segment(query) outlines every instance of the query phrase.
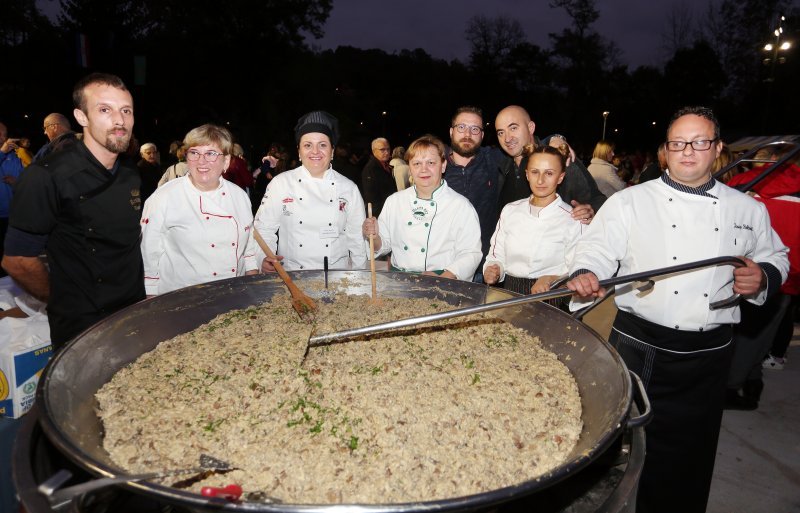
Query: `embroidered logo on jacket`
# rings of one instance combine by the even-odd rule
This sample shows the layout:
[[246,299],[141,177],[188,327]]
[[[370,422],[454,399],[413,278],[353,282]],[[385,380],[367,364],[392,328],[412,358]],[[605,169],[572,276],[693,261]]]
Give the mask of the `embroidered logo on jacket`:
[[428,217],[429,213],[428,209],[423,206],[417,206],[419,207],[414,207],[412,210],[413,217],[417,220],[422,220]]
[[282,203],[286,204],[288,203],[292,203],[294,201],[293,198],[289,197],[287,197],[282,200]]
[[345,198],[338,198],[339,206],[339,211],[342,212],[346,212],[346,209],[348,202]]

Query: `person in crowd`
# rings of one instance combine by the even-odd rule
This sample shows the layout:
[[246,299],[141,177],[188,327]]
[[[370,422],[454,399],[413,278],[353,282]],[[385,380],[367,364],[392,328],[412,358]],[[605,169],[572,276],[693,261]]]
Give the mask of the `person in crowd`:
[[[727,184],[733,187],[745,187],[754,193],[754,198],[765,205],[770,215],[772,225],[784,244],[790,248],[789,255],[790,268],[787,279],[780,291],[771,296],[762,306],[756,306],[746,302],[742,306],[742,321],[734,331],[734,354],[728,381],[726,408],[732,409],[751,410],[757,409],[764,385],[761,368],[783,368],[784,356],[793,335],[793,315],[792,304],[797,304],[800,293],[800,200],[800,167],[795,159],[773,169],[774,164],[762,164],[749,171],[734,176]],[[765,159],[777,160],[785,154],[786,148],[770,147],[768,153],[761,156]],[[747,185],[769,168],[769,174],[751,188]]]
[[352,160],[353,154],[350,144],[340,142],[336,148],[332,164],[334,169],[347,178],[355,183],[361,191],[362,185],[361,179],[363,166],[357,165],[357,158]]
[[626,187],[625,182],[617,175],[618,168],[611,163],[614,156],[614,145],[607,140],[601,140],[596,144],[591,161],[587,169],[596,182],[601,193],[608,197]]
[[[563,198],[591,198],[590,203],[595,210],[599,209],[602,204],[605,200],[605,196],[601,193],[586,167],[576,155],[574,150],[569,144],[565,136],[560,134],[554,134],[543,139],[542,144],[556,148],[565,157],[567,165],[564,182],[558,188],[559,195]],[[571,176],[572,180],[567,180],[567,176]]]
[[[615,274],[624,275],[725,255],[741,256],[746,265],[741,267],[719,266],[658,278],[655,287],[644,295],[630,284],[617,287],[615,300],[618,310],[609,341],[614,345],[629,369],[642,377],[653,411],[653,420],[646,428],[646,456],[637,497],[637,512],[705,512],[712,476],[732,349],[732,325],[740,319],[737,305],[710,311],[710,303],[739,293],[745,300],[759,304],[778,291],[788,272],[787,250],[771,226],[766,208],[755,200],[714,180],[710,170],[721,149],[719,126],[710,108],[689,107],[679,110],[668,125],[666,142],[668,169],[661,178],[611,195],[578,243],[568,286],[580,298],[604,297],[605,291],[598,282]],[[638,219],[660,219],[658,223],[639,223]]]
[[[17,185],[12,205],[2,265],[20,286],[36,298],[46,302],[52,342],[57,349],[83,330],[114,312],[145,298],[142,259],[139,245],[141,208],[140,195],[140,176],[134,161],[120,156],[129,146],[134,122],[133,99],[122,80],[111,74],[93,73],[79,81],[73,90],[74,116],[83,129],[82,140],[28,167]],[[47,267],[39,257],[43,252],[47,257]]]
[[31,144],[30,138],[25,137],[17,139],[17,148],[15,152],[22,163],[25,168],[33,162],[33,156],[30,152]]
[[[484,127],[482,110],[474,106],[463,106],[456,109],[450,124],[450,146],[447,150],[446,157],[445,179],[450,188],[468,199],[478,214],[481,232],[481,246],[482,258],[489,250],[491,235],[497,222],[499,212],[498,205],[503,169],[509,159],[499,149],[483,147]],[[483,282],[482,259],[472,280],[479,283]]]
[[161,163],[165,170],[171,166],[181,161],[177,151],[182,147],[182,141],[175,140],[170,143],[167,155],[162,159]]
[[[555,279],[567,273],[569,263],[573,258],[575,245],[585,226],[571,216],[572,207],[564,202],[556,192],[565,175],[566,157],[553,147],[543,145],[535,149],[531,146],[526,151],[527,156],[526,173],[532,193],[529,198],[509,203],[504,207],[491,240],[491,245],[483,267],[484,282],[490,284],[502,282],[505,289],[524,294],[546,292]],[[565,307],[567,302],[559,298],[554,304]]]
[[230,156],[230,161],[229,165],[225,171],[223,177],[227,180],[235,184],[244,190],[248,195],[254,184],[254,178],[248,167],[247,161],[243,157],[243,149],[237,142],[233,146],[233,152]]
[[186,148],[182,144],[176,151],[177,162],[168,166],[165,170],[158,183],[158,187],[160,187],[171,180],[184,176],[188,173],[189,168],[186,162]]
[[[501,110],[496,116],[495,127],[499,144],[505,153],[512,158],[505,162],[503,173],[504,182],[501,187],[498,211],[507,203],[529,197],[530,189],[525,175],[524,148],[530,144],[536,144],[534,133],[535,124],[526,110],[518,105],[511,105]],[[583,173],[579,167],[569,168],[560,187],[562,199],[573,207],[572,216],[587,225],[606,199],[589,173]]]
[[372,204],[373,213],[378,217],[388,196],[397,191],[391,168],[389,164],[391,156],[390,146],[388,140],[384,138],[377,138],[371,143],[372,154],[362,171],[362,190],[364,202]]
[[355,184],[331,167],[334,148],[338,141],[339,131],[337,118],[324,111],[312,111],[300,117],[295,127],[295,134],[301,166],[276,175],[269,184],[255,218],[254,227],[276,255],[275,259],[265,256],[259,251],[262,272],[274,272],[274,261],[280,261],[287,270],[322,269],[326,256],[332,269],[362,269],[367,262],[366,246],[361,235],[361,226],[365,217],[364,202]]
[[409,179],[410,173],[408,165],[404,159],[405,147],[399,146],[393,149],[392,154],[392,158],[389,163],[396,185],[397,191],[400,191],[406,188],[410,185]]
[[56,152],[73,145],[77,142],[77,136],[73,131],[70,123],[67,117],[60,113],[51,113],[44,118],[43,125],[43,130],[49,142],[42,146],[36,153],[33,158],[33,162],[37,162],[51,153]]
[[240,187],[223,178],[224,172],[232,160],[233,142],[231,133],[223,127],[206,124],[188,131],[183,144],[186,149],[188,174],[159,187],[145,203],[141,220],[142,235],[141,250],[144,263],[144,282],[148,297],[197,284],[259,272],[259,263],[256,259],[256,244],[251,230],[253,219],[249,196]]
[[378,255],[384,255],[391,251],[391,270],[441,276],[452,279],[471,280],[481,259],[480,240],[480,226],[477,213],[468,199],[452,190],[442,177],[447,164],[444,143],[434,136],[425,135],[412,142],[405,155],[413,178],[413,186],[390,195],[380,216],[367,219],[363,222],[362,232],[365,238],[374,237],[374,247]]
[[[720,171],[724,170],[729,164],[735,160],[733,154],[728,145],[723,142],[723,148],[719,156],[715,161],[712,170],[712,174],[716,175]],[[719,181],[727,184],[731,179],[742,171],[741,166],[735,166],[721,174],[718,178]]]
[[[0,241],[4,240],[6,232],[8,228],[10,207],[13,194],[13,188],[24,169],[23,163],[17,154],[17,149],[19,148],[18,139],[13,139],[8,137],[8,130],[5,124],[0,123],[0,172],[2,176],[2,183],[0,183]],[[7,274],[3,271],[0,276],[4,276]],[[2,257],[2,251],[0,251],[0,257]]]
[[141,158],[137,163],[141,176],[141,194],[142,202],[145,202],[156,189],[162,175],[159,152],[156,145],[152,141],[142,145],[139,150]]
[[666,149],[663,143],[657,148],[656,161],[649,160],[645,165],[638,178],[638,182],[639,184],[659,178],[666,168]]

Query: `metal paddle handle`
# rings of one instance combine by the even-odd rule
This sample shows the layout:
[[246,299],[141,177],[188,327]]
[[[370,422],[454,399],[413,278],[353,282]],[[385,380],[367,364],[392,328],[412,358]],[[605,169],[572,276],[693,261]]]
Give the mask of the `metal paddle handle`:
[[[565,287],[536,294],[431,314],[325,334],[313,335],[309,338],[308,347],[314,347],[324,345],[333,341],[424,324],[457,317],[470,315],[574,294],[572,290]],[[630,282],[645,280],[653,277],[725,264],[733,265],[737,267],[746,265],[744,261],[737,257],[723,256],[628,275],[613,277],[599,282],[600,286],[605,288]],[[738,298],[738,294],[732,297],[712,304],[712,308],[718,308],[732,305]]]

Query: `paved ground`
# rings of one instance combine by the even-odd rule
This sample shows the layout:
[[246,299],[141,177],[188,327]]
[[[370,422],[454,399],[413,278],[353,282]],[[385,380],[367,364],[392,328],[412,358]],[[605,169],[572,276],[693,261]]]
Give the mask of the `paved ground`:
[[[788,362],[783,370],[764,370],[765,388],[758,408],[755,412],[725,411],[721,431],[714,476],[707,513],[800,513],[800,325],[796,325],[793,341],[787,354]],[[607,338],[615,311],[611,301],[607,301],[583,319],[603,336]]]

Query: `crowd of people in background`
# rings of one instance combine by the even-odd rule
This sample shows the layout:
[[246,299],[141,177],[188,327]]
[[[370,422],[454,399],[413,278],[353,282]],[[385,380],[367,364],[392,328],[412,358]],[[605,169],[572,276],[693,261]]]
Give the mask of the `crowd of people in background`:
[[[733,271],[704,270],[705,281],[673,276],[644,298],[629,289],[619,289],[615,300],[619,308],[612,339],[628,365],[643,376],[656,415],[647,435],[648,453],[638,499],[645,511],[698,511],[705,507],[723,405],[753,410],[763,387],[760,370],[782,367],[798,296],[798,196],[800,189],[797,160],[753,189],[757,200],[723,185],[713,174],[724,171],[731,185],[747,182],[780,156],[780,151],[763,156],[761,167],[729,169],[732,155],[721,140],[719,125],[710,109],[684,108],[670,121],[666,141],[651,151],[622,152],[612,141],[598,141],[590,158],[578,155],[563,134],[538,138],[535,123],[525,108],[509,104],[488,124],[480,107],[458,106],[449,124],[449,142],[426,134],[395,148],[379,133],[365,152],[341,140],[337,117],[320,110],[301,115],[294,129],[294,148],[272,142],[263,155],[246,155],[227,128],[210,124],[195,127],[171,144],[163,160],[155,142],[139,143],[134,136],[133,97],[117,76],[94,73],[77,84],[73,93],[78,134],[65,114],[51,113],[42,122],[48,142],[32,156],[29,138],[0,123],[0,235],[5,240],[2,267],[25,289],[47,303],[53,341],[58,348],[80,331],[117,310],[145,298],[198,283],[274,270],[278,262],[288,270],[332,268],[357,269],[366,267],[370,237],[387,270],[420,273],[499,286],[524,294],[544,292],[559,275],[569,275],[573,302],[555,302],[562,309],[577,308],[582,301],[606,295],[599,279],[725,254],[742,257],[745,264]],[[708,303],[734,291],[747,299],[740,328],[730,331],[739,318],[739,307],[708,313]],[[759,340],[745,351],[731,351],[730,338]],[[686,475],[673,472],[688,457],[702,460]],[[487,126],[493,126],[499,147],[483,146]],[[679,362],[661,355],[677,348],[684,354]],[[260,235],[270,251],[264,251],[254,243]],[[735,371],[725,378],[732,357]],[[48,268],[38,257],[47,254]]]

